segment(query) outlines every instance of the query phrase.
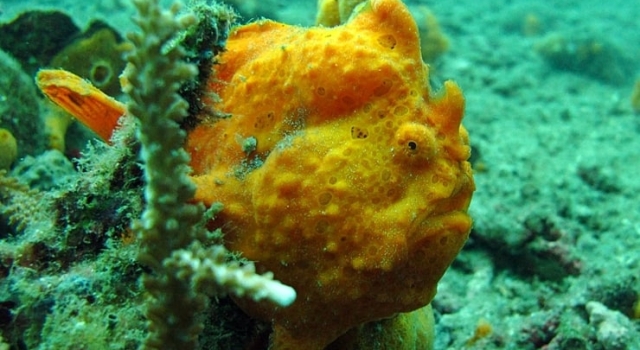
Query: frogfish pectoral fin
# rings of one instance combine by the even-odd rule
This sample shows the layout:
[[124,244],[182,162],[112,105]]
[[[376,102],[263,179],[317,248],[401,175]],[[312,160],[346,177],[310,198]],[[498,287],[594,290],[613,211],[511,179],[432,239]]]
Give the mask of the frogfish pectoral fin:
[[64,70],[42,69],[36,74],[36,82],[39,88],[49,99],[72,115],[97,134],[103,140],[108,143],[120,117],[126,113],[125,105],[117,101],[96,88],[89,82],[74,74]]

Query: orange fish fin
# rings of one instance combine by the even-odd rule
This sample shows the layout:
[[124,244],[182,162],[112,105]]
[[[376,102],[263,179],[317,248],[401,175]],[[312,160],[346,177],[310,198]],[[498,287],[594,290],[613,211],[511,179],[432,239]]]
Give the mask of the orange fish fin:
[[41,91],[52,101],[72,115],[92,130],[105,141],[109,141],[119,119],[126,111],[125,105],[117,101],[96,88],[87,81],[76,75],[64,70],[42,69],[36,75],[36,82]]

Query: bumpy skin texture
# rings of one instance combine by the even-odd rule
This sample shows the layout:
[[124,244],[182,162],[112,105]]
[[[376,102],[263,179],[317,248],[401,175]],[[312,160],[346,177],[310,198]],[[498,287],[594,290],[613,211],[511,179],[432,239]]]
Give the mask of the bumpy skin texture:
[[[333,28],[301,28],[263,20],[238,28],[231,36],[211,87],[222,99],[215,106],[233,117],[198,126],[189,134],[187,147],[191,156],[197,188],[196,199],[208,203],[219,201],[226,206],[214,225],[223,227],[228,248],[241,252],[264,271],[273,271],[277,279],[296,288],[299,296],[292,306],[282,309],[246,301],[238,301],[249,314],[274,322],[273,349],[321,349],[353,326],[428,305],[435,293],[437,283],[466,240],[472,223],[467,212],[474,186],[468,158],[470,151],[467,134],[461,123],[464,106],[463,94],[454,82],[445,82],[443,90],[433,96],[428,85],[428,69],[421,59],[417,26],[400,0],[373,0],[349,24]],[[256,139],[255,150],[243,141]]]

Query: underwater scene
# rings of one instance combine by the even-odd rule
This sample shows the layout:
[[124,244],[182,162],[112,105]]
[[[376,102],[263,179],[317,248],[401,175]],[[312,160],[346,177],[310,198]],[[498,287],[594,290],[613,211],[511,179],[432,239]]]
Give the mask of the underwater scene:
[[558,0],[542,2],[521,0],[447,1],[417,0],[185,0],[183,4],[168,0],[0,0],[0,350],[65,349],[368,350],[528,349],[640,350],[640,7],[639,1]]

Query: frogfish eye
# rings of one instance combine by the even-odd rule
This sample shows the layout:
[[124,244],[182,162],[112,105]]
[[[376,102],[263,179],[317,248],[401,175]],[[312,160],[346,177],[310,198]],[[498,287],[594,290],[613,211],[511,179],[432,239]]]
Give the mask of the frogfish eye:
[[433,131],[425,125],[412,122],[408,122],[400,125],[396,133],[396,140],[399,151],[398,156],[408,160],[414,160],[422,162],[428,160],[434,156],[437,150],[438,145]]

